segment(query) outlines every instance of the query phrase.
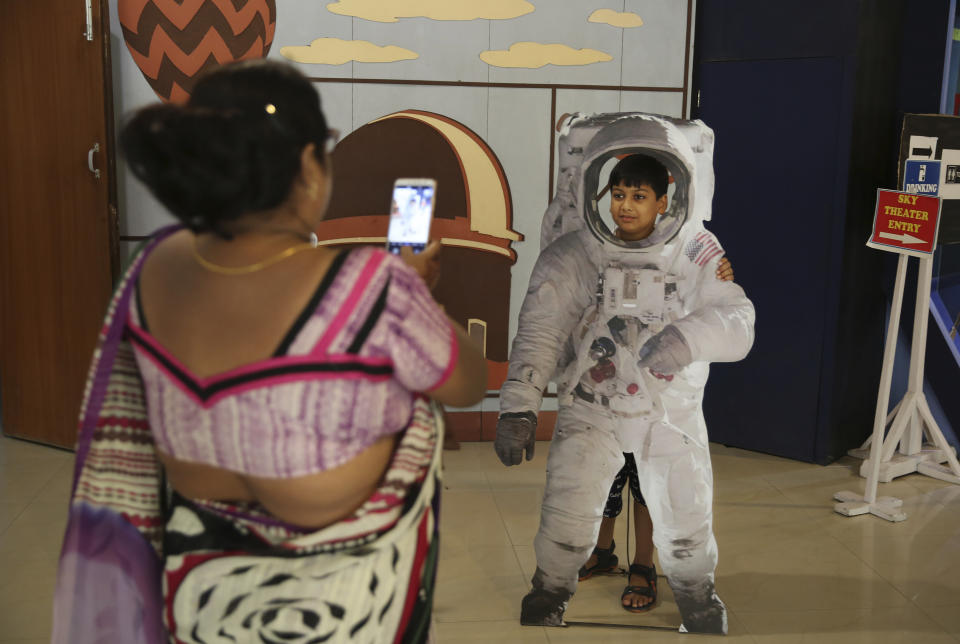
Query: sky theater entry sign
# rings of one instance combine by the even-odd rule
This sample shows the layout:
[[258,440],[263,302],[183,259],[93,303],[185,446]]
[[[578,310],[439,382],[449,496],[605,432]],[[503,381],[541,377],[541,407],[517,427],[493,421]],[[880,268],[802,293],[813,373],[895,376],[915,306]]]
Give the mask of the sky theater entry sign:
[[880,189],[878,194],[873,234],[868,242],[868,246],[884,250],[890,250],[919,257],[926,257],[932,254],[937,242],[937,224],[941,201],[935,196],[931,196]]

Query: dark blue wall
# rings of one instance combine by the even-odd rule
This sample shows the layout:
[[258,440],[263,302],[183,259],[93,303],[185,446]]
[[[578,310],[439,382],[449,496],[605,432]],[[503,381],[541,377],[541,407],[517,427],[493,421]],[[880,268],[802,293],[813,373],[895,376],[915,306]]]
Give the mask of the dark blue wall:
[[[717,187],[712,228],[717,233],[735,264],[737,276],[757,306],[757,342],[751,355],[742,363],[714,366],[704,403],[712,441],[825,464],[860,444],[871,431],[882,356],[886,286],[891,278],[884,253],[866,248],[877,187],[895,187],[900,114],[935,97],[937,110],[946,33],[946,3],[867,0],[807,1],[785,15],[782,5],[758,0],[699,0],[693,89],[700,91],[700,107],[693,113],[717,131]],[[922,16],[915,13],[918,5],[928,5]],[[912,73],[921,62],[931,69]]]

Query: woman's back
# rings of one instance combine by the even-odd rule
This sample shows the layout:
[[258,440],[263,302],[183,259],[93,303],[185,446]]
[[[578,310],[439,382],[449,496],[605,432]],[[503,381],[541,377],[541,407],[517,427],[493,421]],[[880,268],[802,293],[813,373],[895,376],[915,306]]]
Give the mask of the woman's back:
[[[206,378],[249,364],[270,358],[311,299],[337,253],[322,247],[299,253],[265,269],[244,275],[222,275],[203,268],[193,256],[195,236],[187,231],[180,231],[161,243],[146,260],[139,280],[141,304],[152,335],[199,378]],[[232,261],[238,265],[253,265],[256,258],[263,258],[291,246],[290,239],[248,240],[241,238],[230,242]],[[220,259],[201,243],[196,250],[204,258],[216,263]]]
[[[241,276],[223,275],[204,269],[193,256],[193,235],[184,230],[159,245],[145,262],[138,289],[141,323],[149,320],[149,337],[182,366],[182,376],[195,382],[217,381],[218,376],[258,364],[267,364],[305,315],[324,277],[330,273],[338,253],[320,248],[301,253],[264,270]],[[396,436],[387,434],[340,466],[316,473],[289,478],[257,477],[199,462],[193,462],[159,451],[172,487],[190,499],[258,501],[277,517],[292,524],[316,527],[348,515],[370,495],[389,462]],[[231,242],[230,255],[235,263],[246,263],[244,241]],[[260,244],[250,250],[251,256],[270,256],[270,249]],[[201,425],[192,428],[182,427],[177,431],[218,431]],[[255,444],[257,437],[247,435],[246,439]],[[169,424],[179,420],[168,415]]]

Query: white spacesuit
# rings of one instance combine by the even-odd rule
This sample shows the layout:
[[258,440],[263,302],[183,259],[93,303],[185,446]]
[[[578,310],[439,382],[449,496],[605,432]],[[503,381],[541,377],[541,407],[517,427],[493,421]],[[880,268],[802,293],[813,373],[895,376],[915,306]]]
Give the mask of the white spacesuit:
[[[723,252],[715,237],[702,226],[710,214],[713,189],[713,132],[699,121],[681,121],[644,114],[609,114],[593,116],[573,115],[564,122],[560,140],[561,158],[557,194],[544,216],[541,253],[533,271],[511,351],[508,377],[500,392],[501,410],[495,446],[505,465],[520,464],[523,450],[532,457],[537,413],[549,380],[556,383],[560,411],[550,450],[540,526],[535,542],[537,565],[532,591],[523,599],[522,620],[524,624],[561,625],[566,603],[576,589],[579,567],[586,562],[596,542],[603,509],[613,479],[624,463],[623,452],[635,454],[642,491],[650,512],[659,559],[681,611],[684,631],[726,633],[726,610],[713,589],[717,550],[712,530],[712,475],[702,403],[710,362],[742,360],[753,344],[754,308],[739,285],[714,279]],[[667,211],[659,216],[652,234],[640,241],[623,242],[602,222],[597,205],[601,169],[609,159],[635,153],[653,157],[668,169],[674,188]]]

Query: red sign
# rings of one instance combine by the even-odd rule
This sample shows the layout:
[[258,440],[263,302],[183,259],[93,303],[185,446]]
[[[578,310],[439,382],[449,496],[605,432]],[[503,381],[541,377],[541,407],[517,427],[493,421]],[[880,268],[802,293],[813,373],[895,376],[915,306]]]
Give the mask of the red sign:
[[891,190],[879,189],[872,234],[866,245],[874,248],[921,257],[925,257],[932,254],[936,245],[940,208],[940,199],[935,197]]

